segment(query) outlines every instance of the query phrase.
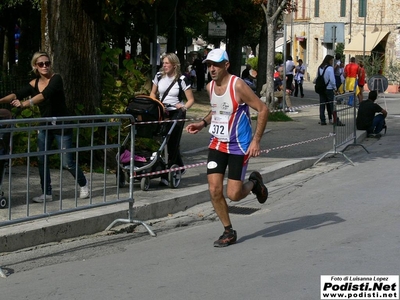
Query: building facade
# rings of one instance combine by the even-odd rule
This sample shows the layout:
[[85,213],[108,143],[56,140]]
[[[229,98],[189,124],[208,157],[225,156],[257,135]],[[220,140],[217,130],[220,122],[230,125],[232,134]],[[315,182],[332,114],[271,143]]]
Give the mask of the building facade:
[[382,72],[384,76],[389,64],[400,61],[400,0],[297,0],[297,11],[292,14],[292,18],[286,19],[286,33],[289,41],[286,46],[286,54],[292,56],[295,63],[299,59],[303,60],[307,67],[306,79],[312,81],[315,77],[318,68],[326,54],[334,55],[339,48],[344,49],[345,64],[353,56],[360,60],[378,58],[382,59]]

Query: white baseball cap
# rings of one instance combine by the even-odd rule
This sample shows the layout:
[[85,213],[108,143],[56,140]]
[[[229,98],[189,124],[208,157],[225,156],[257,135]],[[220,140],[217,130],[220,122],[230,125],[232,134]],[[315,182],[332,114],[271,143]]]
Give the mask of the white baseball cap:
[[228,55],[227,52],[219,48],[218,48],[209,52],[205,60],[203,60],[203,63],[210,61],[216,62],[218,63],[224,61],[229,61]]

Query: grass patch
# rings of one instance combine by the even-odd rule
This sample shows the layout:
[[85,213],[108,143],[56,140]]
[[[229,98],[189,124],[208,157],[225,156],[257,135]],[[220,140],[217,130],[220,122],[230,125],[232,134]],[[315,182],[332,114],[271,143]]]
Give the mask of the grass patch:
[[[268,118],[268,122],[284,122],[293,121],[293,119],[289,117],[286,113],[279,111],[277,112],[275,112],[269,113]],[[252,117],[252,120],[256,120],[257,118],[257,116]]]

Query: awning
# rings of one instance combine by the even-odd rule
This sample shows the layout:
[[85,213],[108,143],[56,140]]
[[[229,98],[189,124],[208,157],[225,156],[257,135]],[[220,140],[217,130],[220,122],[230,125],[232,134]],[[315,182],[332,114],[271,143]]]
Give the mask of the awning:
[[[275,42],[275,52],[283,52],[284,38],[282,37],[278,39]],[[287,39],[286,43],[290,43],[290,38],[287,38]]]
[[[375,32],[366,32],[365,45],[365,55],[370,56],[372,51],[389,33],[389,31],[379,31]],[[364,34],[361,32],[356,35],[356,36],[352,38],[351,43],[346,46],[343,53],[355,56],[356,55],[364,55]]]
[[306,40],[308,38],[305,36],[296,36],[296,40],[300,42],[302,42]]

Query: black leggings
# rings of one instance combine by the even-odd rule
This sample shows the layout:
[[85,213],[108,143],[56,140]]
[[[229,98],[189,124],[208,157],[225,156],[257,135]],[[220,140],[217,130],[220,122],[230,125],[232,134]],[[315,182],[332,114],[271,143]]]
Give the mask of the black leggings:
[[[179,166],[184,166],[180,151],[180,142],[185,122],[184,121],[180,121],[176,123],[176,124],[172,132],[167,144],[168,148],[168,167],[170,167],[174,164],[177,164]],[[168,117],[170,120],[185,119],[186,117],[186,112],[182,109],[178,109],[168,112]],[[174,123],[170,122],[167,127],[168,131]]]

